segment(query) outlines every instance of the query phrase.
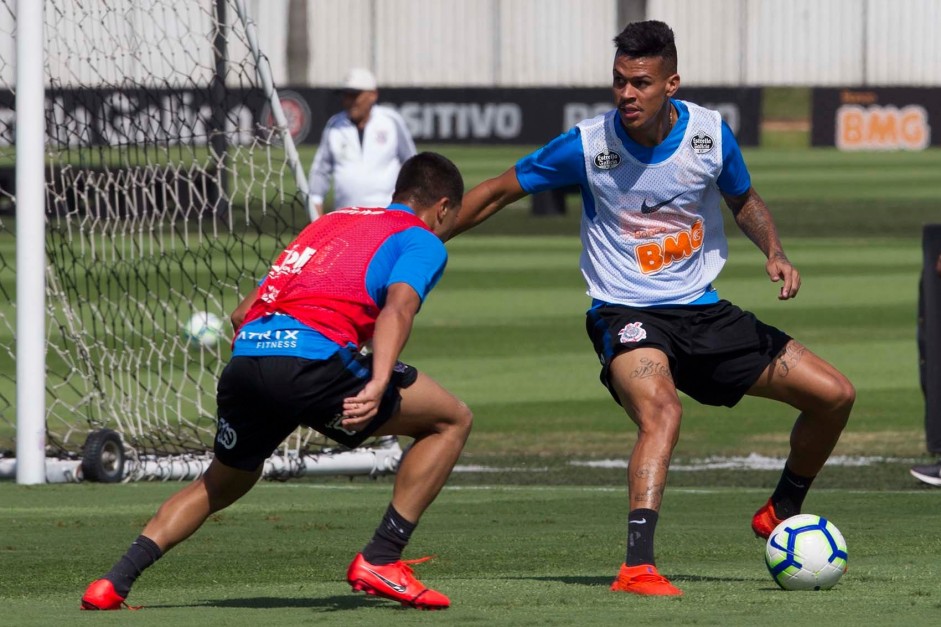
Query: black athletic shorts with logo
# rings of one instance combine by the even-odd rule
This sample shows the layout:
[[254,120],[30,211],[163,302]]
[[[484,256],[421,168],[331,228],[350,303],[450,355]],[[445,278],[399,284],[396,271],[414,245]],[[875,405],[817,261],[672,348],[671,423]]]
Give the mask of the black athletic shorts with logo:
[[418,370],[401,362],[397,363],[377,414],[360,432],[345,431],[339,424],[343,410],[343,400],[360,392],[371,378],[371,355],[364,356],[350,349],[342,349],[327,360],[313,360],[289,356],[235,357],[225,367],[217,387],[217,430],[214,448],[215,456],[227,466],[252,471],[265,461],[283,441],[300,425],[309,426],[346,447],[354,448],[368,438],[397,412],[401,401],[399,390],[410,386],[417,380]]
[[672,375],[677,388],[703,404],[733,406],[741,399],[766,368],[783,349],[791,338],[779,329],[761,322],[753,314],[723,300],[715,304],[674,307],[635,308],[615,305],[598,307],[587,312],[586,328],[602,364],[601,379],[619,404],[619,399],[610,382],[609,367],[614,357],[623,352],[638,348],[656,348],[667,354]]

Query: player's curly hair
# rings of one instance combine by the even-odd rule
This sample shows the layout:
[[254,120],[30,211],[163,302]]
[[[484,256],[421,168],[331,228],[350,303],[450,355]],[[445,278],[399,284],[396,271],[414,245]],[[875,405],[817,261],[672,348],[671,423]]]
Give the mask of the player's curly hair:
[[419,206],[429,206],[446,196],[454,206],[461,206],[464,190],[463,178],[454,163],[439,153],[427,151],[416,154],[402,165],[397,179],[392,201],[408,204],[414,203]]
[[616,55],[624,55],[631,58],[660,57],[666,62],[666,68],[670,73],[675,73],[677,68],[677,53],[673,31],[665,22],[653,20],[629,23],[617,37],[613,40],[617,48]]

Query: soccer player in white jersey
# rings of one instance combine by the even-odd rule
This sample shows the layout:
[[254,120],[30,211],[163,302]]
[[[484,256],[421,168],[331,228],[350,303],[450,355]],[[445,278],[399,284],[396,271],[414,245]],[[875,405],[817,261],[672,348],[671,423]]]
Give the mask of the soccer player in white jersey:
[[632,22],[616,37],[613,70],[614,110],[583,122],[522,159],[501,175],[481,183],[466,194],[454,234],[470,228],[525,195],[578,184],[583,202],[580,266],[592,301],[587,314],[587,330],[602,364],[601,380],[637,427],[637,439],[630,457],[628,476],[630,505],[626,556],[611,589],[643,595],[679,595],[683,593],[657,571],[654,556],[654,535],[672,453],[679,436],[682,408],[677,389],[703,404],[733,406],[746,394],[785,402],[800,412],[790,436],[791,449],[776,490],[751,519],[756,535],[766,538],[779,521],[799,512],[810,484],[827,460],[847,421],[855,399],[855,388],[840,372],[787,335],[719,297],[712,284],[728,257],[720,204],[723,198],[739,227],[767,257],[765,268],[771,281],[780,283],[778,298],[784,301],[796,297],[802,280],[785,254],[769,210],[753,187],[735,138],[717,112],[673,98],[680,85],[673,31],[661,21]]
[[332,180],[334,192],[333,207],[384,207],[389,204],[400,167],[409,158],[416,154],[416,147],[403,119],[396,110],[376,104],[378,97],[377,82],[372,73],[363,68],[354,68],[349,71],[340,89],[343,111],[331,117],[326,124],[309,175],[309,193],[319,215],[323,215],[324,201]]

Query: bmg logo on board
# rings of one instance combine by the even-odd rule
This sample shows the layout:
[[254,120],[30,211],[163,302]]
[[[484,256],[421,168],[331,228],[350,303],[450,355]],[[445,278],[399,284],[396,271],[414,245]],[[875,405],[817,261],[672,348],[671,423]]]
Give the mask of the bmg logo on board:
[[931,131],[927,109],[919,105],[910,105],[899,107],[892,105],[874,105],[864,106],[853,104],[839,106],[836,113],[836,146],[841,150],[849,151],[858,150],[924,150],[930,143]]

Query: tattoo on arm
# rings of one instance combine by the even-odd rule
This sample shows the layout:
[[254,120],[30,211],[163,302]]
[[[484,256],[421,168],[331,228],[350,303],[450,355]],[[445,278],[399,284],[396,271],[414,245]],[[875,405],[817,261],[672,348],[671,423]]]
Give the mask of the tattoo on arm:
[[779,354],[775,359],[775,363],[778,374],[782,377],[786,377],[800,362],[806,350],[805,347],[795,340],[791,340]]
[[640,366],[630,373],[630,378],[635,379],[641,379],[656,376],[662,376],[672,380],[672,375],[667,365],[661,362],[652,360],[646,357],[640,359]]
[[726,201],[733,213],[736,223],[745,235],[767,256],[786,260],[771,213],[764,201],[753,189],[741,197],[726,197]]

